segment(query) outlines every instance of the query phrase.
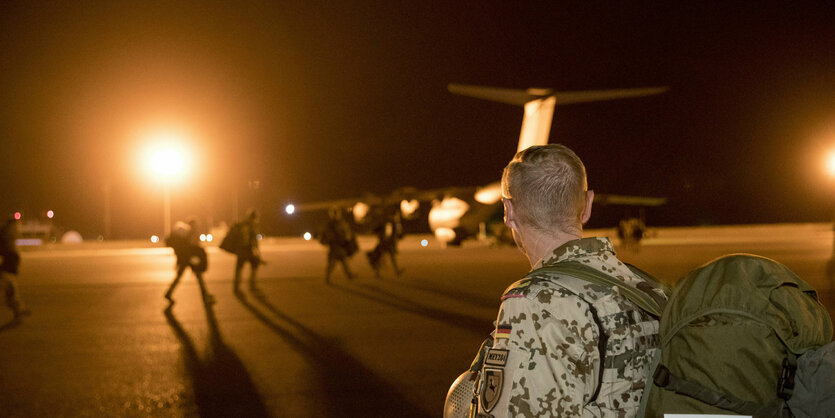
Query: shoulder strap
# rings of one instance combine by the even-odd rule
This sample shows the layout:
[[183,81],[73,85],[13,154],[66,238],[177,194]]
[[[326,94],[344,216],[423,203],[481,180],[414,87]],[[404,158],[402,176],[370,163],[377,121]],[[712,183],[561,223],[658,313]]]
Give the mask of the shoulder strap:
[[785,418],[793,416],[786,407],[786,400],[779,397],[764,405],[754,402],[746,401],[729,394],[715,391],[696,382],[689,381],[672,373],[663,365],[659,364],[653,373],[652,380],[655,385],[672,392],[698,400],[706,404],[722,409],[735,412],[739,414],[752,416],[756,418]]
[[[520,288],[529,284],[529,279],[542,272],[550,272],[570,276],[591,283],[607,287],[617,287],[622,295],[646,312],[660,319],[660,317],[667,300],[664,296],[658,295],[655,291],[656,287],[661,288],[665,295],[669,295],[668,290],[654,277],[634,266],[626,264],[633,274],[644,280],[636,288],[630,285],[589,266],[578,262],[562,262],[555,265],[537,269],[531,272],[522,280],[513,286]],[[601,337],[597,344],[600,354],[601,364],[605,356],[606,340],[602,325],[592,304],[589,302],[589,307],[600,332]],[[656,350],[653,359],[653,368],[660,358],[660,350]],[[602,385],[598,385],[592,397],[592,401],[596,400]],[[640,410],[644,411],[646,407],[645,403],[648,397],[644,396],[641,401]],[[604,368],[600,367],[600,380],[601,382]]]
[[[552,266],[542,267],[533,271],[524,277],[528,278],[544,272],[563,274],[573,277],[595,284],[608,287],[617,287],[622,295],[634,303],[643,310],[659,318],[663,309],[665,300],[657,295],[650,289],[633,287],[624,282],[591,267],[577,262],[563,262]],[[648,274],[632,266],[629,266],[632,271],[641,278],[652,278]]]

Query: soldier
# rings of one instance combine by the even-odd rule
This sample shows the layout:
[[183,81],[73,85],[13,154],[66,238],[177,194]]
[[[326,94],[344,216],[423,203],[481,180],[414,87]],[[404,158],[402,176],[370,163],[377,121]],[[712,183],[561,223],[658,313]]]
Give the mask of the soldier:
[[348,259],[358,250],[358,245],[350,225],[345,221],[343,210],[340,208],[334,207],[329,210],[329,220],[321,234],[320,242],[328,247],[327,266],[326,271],[325,282],[329,284],[331,272],[337,263],[341,263],[344,271],[349,280],[355,278],[348,265]]
[[240,293],[240,286],[244,265],[248,263],[250,266],[250,275],[249,286],[251,291],[257,291],[255,280],[258,267],[265,262],[261,258],[258,240],[259,213],[254,209],[249,209],[244,220],[234,225],[230,230],[230,235],[236,233],[238,242],[235,252],[237,257],[236,262],[233,289],[235,293]]
[[197,230],[197,221],[192,219],[188,223],[178,222],[173,231],[170,237],[167,238],[167,245],[173,248],[176,256],[177,273],[174,279],[170,285],[164,296],[168,300],[170,305],[174,305],[173,292],[187,268],[191,268],[198,282],[203,300],[205,304],[214,304],[214,297],[208,292],[202,275],[207,269],[207,255],[204,248],[201,247],[199,237]]
[[30,310],[25,307],[20,297],[16,281],[12,276],[17,276],[19,271],[20,257],[19,253],[17,249],[16,241],[18,234],[18,221],[13,218],[9,218],[0,230],[0,257],[2,257],[2,264],[0,264],[0,281],[3,285],[3,290],[5,297],[5,303],[13,312],[15,322],[20,321],[21,317],[30,314]]
[[609,238],[582,238],[582,225],[589,219],[594,193],[587,189],[585,169],[579,158],[568,148],[557,144],[531,147],[518,153],[504,170],[502,182],[505,223],[512,231],[515,242],[528,259],[533,271],[524,279],[512,285],[505,291],[492,338],[485,341],[472,370],[477,373],[474,415],[486,417],[525,416],[632,417],[637,413],[653,350],[658,346],[658,320],[610,287],[595,285],[561,273],[537,272],[540,267],[557,266],[561,263],[581,263],[634,287],[647,289],[654,297],[665,298],[665,293],[659,283],[638,276],[616,257]]
[[372,230],[378,236],[378,244],[374,249],[366,254],[369,262],[375,273],[375,277],[380,278],[380,268],[384,260],[384,256],[388,254],[395,272],[398,277],[402,274],[403,270],[399,268],[396,258],[398,250],[397,245],[397,241],[403,237],[402,223],[399,208],[383,210],[379,220]]

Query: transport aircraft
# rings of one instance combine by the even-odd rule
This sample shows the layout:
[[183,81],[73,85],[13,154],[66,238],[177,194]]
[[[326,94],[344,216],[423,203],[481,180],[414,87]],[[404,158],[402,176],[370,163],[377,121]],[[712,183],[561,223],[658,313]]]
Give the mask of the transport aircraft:
[[[484,238],[491,235],[499,239],[507,236],[502,220],[501,185],[498,181],[481,187],[450,187],[428,190],[420,190],[410,187],[401,188],[385,195],[367,195],[363,197],[286,205],[285,210],[288,215],[302,211],[327,210],[332,207],[339,207],[351,213],[356,225],[373,225],[377,216],[398,212],[402,219],[415,219],[418,215],[418,210],[422,204],[429,204],[428,223],[437,240],[445,245],[460,245],[463,240],[474,237]],[[517,151],[536,145],[548,144],[554,109],[558,105],[640,97],[664,93],[668,88],[661,87],[580,91],[555,91],[551,89],[531,88],[524,90],[455,84],[449,84],[448,89],[451,93],[524,107],[524,113]],[[664,205],[667,198],[617,195],[595,193],[595,203],[601,205],[620,205],[646,207]]]

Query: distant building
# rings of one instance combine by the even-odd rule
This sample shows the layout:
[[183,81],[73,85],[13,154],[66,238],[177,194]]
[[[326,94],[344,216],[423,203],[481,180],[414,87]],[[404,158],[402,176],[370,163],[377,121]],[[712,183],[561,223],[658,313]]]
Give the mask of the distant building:
[[51,221],[30,220],[20,221],[19,236],[16,243],[19,245],[40,245],[46,242],[55,242],[57,238],[57,234],[53,224]]

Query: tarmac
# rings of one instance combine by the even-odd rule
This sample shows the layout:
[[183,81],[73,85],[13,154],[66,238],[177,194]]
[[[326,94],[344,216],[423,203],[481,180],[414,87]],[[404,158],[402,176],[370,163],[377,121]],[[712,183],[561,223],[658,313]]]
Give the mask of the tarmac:
[[[174,275],[174,257],[170,249],[143,241],[48,245],[24,248],[19,283],[22,296],[33,313],[18,324],[10,322],[11,313],[0,309],[0,417],[114,416],[217,417],[239,416],[268,417],[440,417],[448,386],[469,365],[481,341],[490,333],[503,289],[528,271],[527,260],[513,247],[471,241],[459,248],[443,248],[429,236],[407,236],[402,242],[398,261],[406,273],[396,278],[390,266],[384,267],[382,277],[376,280],[361,253],[353,258],[352,267],[359,277],[351,282],[337,268],[329,285],[324,282],[325,250],[320,244],[296,238],[275,238],[262,240],[262,251],[267,263],[258,274],[257,290],[250,290],[246,281],[241,296],[232,291],[233,256],[210,246],[207,285],[218,301],[207,310],[201,302],[195,279],[187,273],[174,295],[176,302],[170,309],[162,296]],[[758,254],[779,260],[816,287],[831,316],[835,310],[835,293],[824,272],[832,252],[833,236],[830,224],[797,224],[730,227],[652,229],[640,248],[618,246],[619,256],[671,284],[690,270],[720,255],[742,252]],[[362,237],[360,249],[369,250],[374,244],[372,237]],[[614,230],[596,230],[586,235],[612,235]]]

